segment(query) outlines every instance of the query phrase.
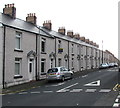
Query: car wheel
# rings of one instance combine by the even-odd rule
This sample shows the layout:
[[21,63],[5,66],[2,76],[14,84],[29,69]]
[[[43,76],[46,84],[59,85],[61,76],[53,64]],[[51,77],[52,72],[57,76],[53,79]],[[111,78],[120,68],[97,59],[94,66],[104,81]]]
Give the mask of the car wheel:
[[72,73],[70,78],[72,79],[73,78],[73,74]]

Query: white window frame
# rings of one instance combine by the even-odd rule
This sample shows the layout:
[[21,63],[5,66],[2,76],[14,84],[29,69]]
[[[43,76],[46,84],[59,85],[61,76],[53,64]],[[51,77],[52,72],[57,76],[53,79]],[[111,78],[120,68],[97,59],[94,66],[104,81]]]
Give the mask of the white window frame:
[[[41,52],[45,53],[46,51],[46,40],[47,39],[43,38],[41,40]],[[44,43],[44,51],[42,51],[42,46],[43,48],[42,43],[43,41]]]
[[[17,61],[15,60],[15,64],[19,64],[20,68],[19,68],[20,69],[18,74],[16,74],[16,69],[15,69],[14,76],[20,76],[21,73],[21,67],[22,67],[22,58],[18,58],[16,57],[15,59],[19,59],[19,61]],[[16,67],[15,67],[16,68]]]
[[63,47],[62,46],[61,40],[58,40],[58,49]]
[[60,58],[58,58],[58,66],[59,68],[62,64],[62,59]]
[[74,44],[71,45],[72,48],[70,49],[73,51],[71,51],[73,55],[74,51]]
[[[22,33],[17,31],[16,34],[15,41],[15,49],[17,50],[21,50],[21,42],[22,38]],[[20,41],[19,45],[20,44],[19,46],[20,48],[17,48],[16,46],[16,42],[17,40],[16,39],[19,39]],[[17,42],[17,44],[18,44],[18,43]]]
[[46,59],[42,58],[41,61],[41,68],[42,68],[42,63],[44,63],[44,72],[42,72],[42,69],[41,69],[41,73],[47,73],[46,72]]

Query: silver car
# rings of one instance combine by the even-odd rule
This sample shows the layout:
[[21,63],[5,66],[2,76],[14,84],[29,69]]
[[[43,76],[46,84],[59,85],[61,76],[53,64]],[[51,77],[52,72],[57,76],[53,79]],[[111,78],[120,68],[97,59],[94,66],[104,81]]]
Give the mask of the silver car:
[[72,78],[73,74],[73,72],[68,69],[64,67],[54,67],[56,68],[52,68],[48,70],[47,75],[47,80],[62,80],[63,81],[68,78]]

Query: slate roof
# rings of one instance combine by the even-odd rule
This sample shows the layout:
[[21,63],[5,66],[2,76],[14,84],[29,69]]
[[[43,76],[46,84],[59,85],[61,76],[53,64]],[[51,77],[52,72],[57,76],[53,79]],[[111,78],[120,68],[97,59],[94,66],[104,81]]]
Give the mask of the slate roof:
[[11,18],[11,17],[2,13],[0,13],[0,22],[4,25],[11,27],[12,27],[23,30],[37,34],[44,35],[42,36],[53,37],[51,35],[47,33],[42,30],[39,29],[39,26],[37,26],[31,23],[25,21],[17,18],[15,19]]
[[63,35],[55,31],[46,29],[43,27],[37,26],[31,23],[25,21],[18,18],[14,19],[9,16],[2,13],[0,13],[0,22],[4,25],[11,27],[12,27],[23,30],[37,34],[38,34],[49,37],[49,38],[53,38],[55,37],[59,38],[72,42],[87,46],[92,47],[97,49],[95,46],[88,44],[87,43],[77,39],[69,37],[70,36],[64,35]]
[[73,38],[69,37],[71,36],[63,35],[55,31],[46,29],[43,27],[41,27],[41,30],[48,32],[49,34],[55,37],[59,38],[72,42],[77,43],[82,45],[91,47],[97,49],[99,49],[94,46],[80,40]]

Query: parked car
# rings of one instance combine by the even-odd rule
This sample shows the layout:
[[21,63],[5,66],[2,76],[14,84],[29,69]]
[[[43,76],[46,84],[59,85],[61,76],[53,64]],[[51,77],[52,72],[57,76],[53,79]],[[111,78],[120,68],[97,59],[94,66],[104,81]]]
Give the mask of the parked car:
[[63,81],[68,78],[72,78],[73,76],[73,72],[68,69],[64,67],[54,67],[56,68],[52,68],[47,71],[47,78],[48,82],[50,80],[62,80]]
[[102,63],[104,64],[100,64],[99,69],[105,69],[109,67],[110,66],[106,63]]
[[118,67],[118,63],[114,63],[114,66],[117,67]]
[[109,63],[109,65],[108,63],[109,67],[114,67],[114,63]]

